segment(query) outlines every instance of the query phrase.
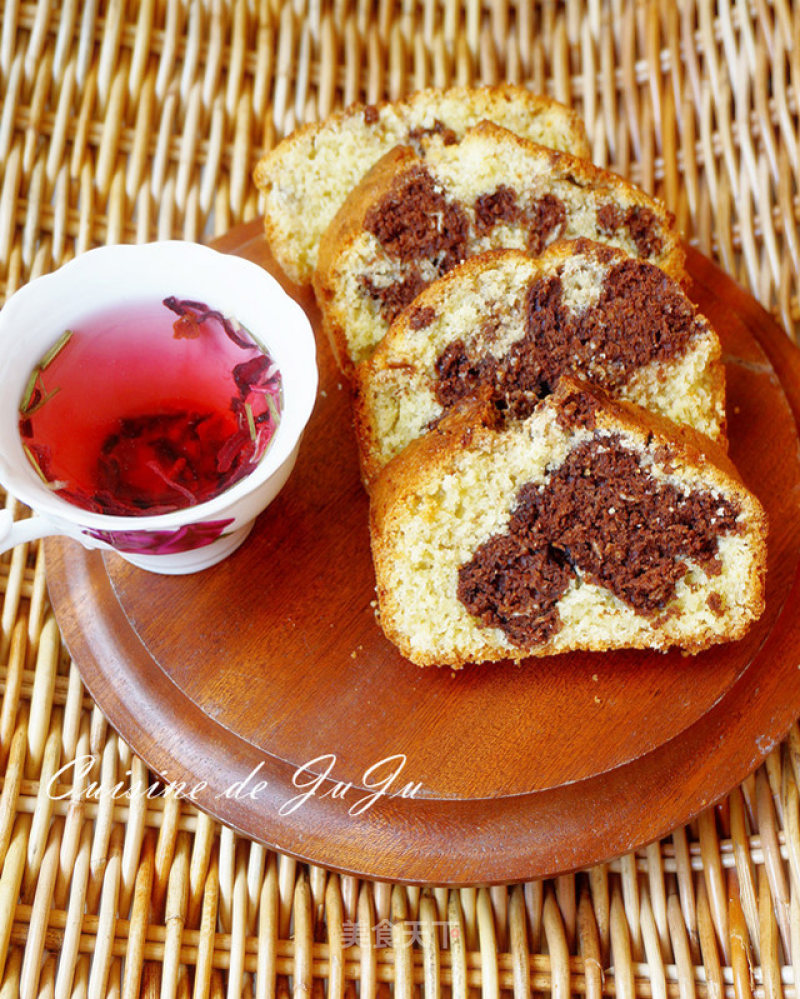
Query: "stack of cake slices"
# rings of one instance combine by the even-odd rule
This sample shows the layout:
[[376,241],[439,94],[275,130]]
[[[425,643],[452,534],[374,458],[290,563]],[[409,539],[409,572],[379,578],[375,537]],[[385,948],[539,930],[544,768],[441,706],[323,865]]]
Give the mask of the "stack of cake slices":
[[765,513],[727,458],[724,372],[718,336],[685,295],[684,253],[671,214],[637,187],[589,163],[585,129],[572,111],[517,86],[422,92],[402,102],[355,107],[287,138],[257,166],[256,181],[266,200],[266,232],[275,256],[292,279],[313,284],[335,360],[353,384],[355,425],[364,483],[370,494],[370,525],[381,626],[406,657],[419,665],[448,665],[585,650],[679,647],[692,653],[742,636],[763,611],[767,527]]

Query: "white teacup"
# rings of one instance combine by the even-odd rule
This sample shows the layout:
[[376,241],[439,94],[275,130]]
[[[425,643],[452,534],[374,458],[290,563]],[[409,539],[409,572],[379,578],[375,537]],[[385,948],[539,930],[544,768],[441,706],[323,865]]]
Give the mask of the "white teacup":
[[[7,491],[31,507],[34,516],[14,522],[8,510],[0,510],[0,554],[19,543],[50,535],[67,535],[89,548],[112,549],[133,564],[160,573],[179,574],[197,571],[221,561],[245,540],[257,515],[275,498],[292,471],[302,435],[315,403],[318,378],[313,331],[304,312],[263,269],[251,262],[192,243],[169,241],[138,245],[118,245],[91,250],[51,274],[38,278],[14,293],[0,312],[0,481]],[[18,429],[19,405],[32,369],[76,319],[131,301],[162,301],[166,296],[205,301],[213,308],[238,320],[268,352],[281,370],[283,399],[279,424],[265,455],[248,475],[212,500],[156,516],[108,516],[90,512],[61,498],[43,482],[25,455]]]

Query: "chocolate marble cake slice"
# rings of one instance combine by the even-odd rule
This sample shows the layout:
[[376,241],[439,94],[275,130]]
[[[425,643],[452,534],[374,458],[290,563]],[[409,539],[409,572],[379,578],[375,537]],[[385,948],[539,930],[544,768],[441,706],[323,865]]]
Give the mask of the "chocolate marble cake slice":
[[467,258],[490,249],[517,248],[536,257],[555,239],[585,237],[613,245],[658,266],[682,281],[684,254],[671,216],[660,204],[626,181],[581,159],[544,148],[491,123],[484,122],[468,131],[460,143],[448,145],[437,135],[430,140],[424,159],[411,147],[397,147],[380,160],[345,201],[321,241],[314,285],[324,324],[341,368],[350,374],[352,366],[370,355],[396,315],[433,281]]
[[574,111],[547,97],[536,95],[522,86],[506,85],[422,90],[400,101],[372,105],[356,104],[323,120],[300,128],[277,145],[256,167],[253,178],[263,197],[266,234],[278,262],[294,282],[311,283],[321,236],[352,188],[378,159],[398,144],[412,144],[423,156],[427,137],[438,133],[447,144],[458,141],[469,127],[487,119],[543,145],[588,158],[589,147],[583,122]]
[[470,662],[539,656],[568,651],[679,647],[692,653],[742,636],[763,611],[767,523],[760,502],[743,486],[728,458],[706,438],[564,376],[556,392],[541,402],[526,420],[498,425],[496,408],[475,403],[451,413],[433,432],[413,442],[378,476],[371,498],[371,532],[381,624],[388,638],[415,664],[459,667]]
[[415,438],[427,432],[461,399],[487,388],[496,406],[514,418],[524,418],[565,373],[593,381],[615,394],[680,423],[686,423],[725,446],[725,385],[719,338],[672,278],[655,266],[610,247],[584,240],[556,243],[536,259],[516,250],[490,251],[467,260],[423,291],[408,308],[399,314],[370,358],[356,366],[354,412],[364,480],[369,483],[386,463]]

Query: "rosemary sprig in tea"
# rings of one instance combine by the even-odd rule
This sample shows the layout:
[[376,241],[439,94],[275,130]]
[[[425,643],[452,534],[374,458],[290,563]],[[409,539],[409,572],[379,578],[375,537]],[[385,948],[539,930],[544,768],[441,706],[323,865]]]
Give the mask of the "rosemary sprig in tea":
[[44,484],[49,486],[50,483],[40,466],[38,460],[33,452],[27,445],[23,444],[22,447],[28,459],[41,480]]
[[250,403],[245,403],[244,407],[246,414],[250,436],[252,441],[255,442],[257,438],[257,434],[255,422],[252,409]]
[[[44,371],[54,360],[67,344],[73,335],[72,330],[66,330],[59,339],[44,355],[39,363],[32,371],[26,384],[19,407],[20,416],[29,417],[39,410],[43,405],[51,399],[60,391],[60,386],[50,392],[46,391],[44,384],[41,380],[41,376]],[[41,396],[32,406],[31,404],[38,383],[40,384]]]
[[73,334],[72,330],[66,330],[59,339],[45,354],[41,360],[39,366],[40,371],[44,371],[65,347],[69,341]]
[[24,391],[20,405],[20,412],[23,416],[27,415],[36,384],[41,373],[38,365],[32,371]]
[[51,399],[61,391],[61,386],[59,386],[50,392],[45,394],[33,405],[21,412],[22,416],[27,418],[33,415],[37,412]]

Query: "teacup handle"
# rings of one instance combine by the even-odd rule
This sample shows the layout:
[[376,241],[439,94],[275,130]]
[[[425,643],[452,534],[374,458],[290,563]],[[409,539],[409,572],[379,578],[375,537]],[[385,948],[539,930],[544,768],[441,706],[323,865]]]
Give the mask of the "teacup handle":
[[43,516],[35,514],[28,518],[15,521],[10,511],[3,508],[0,512],[0,554],[3,554],[18,545],[45,537],[57,535],[64,535],[72,537],[89,548],[98,547],[107,547],[103,543],[88,539],[77,531],[71,532],[55,521]]

